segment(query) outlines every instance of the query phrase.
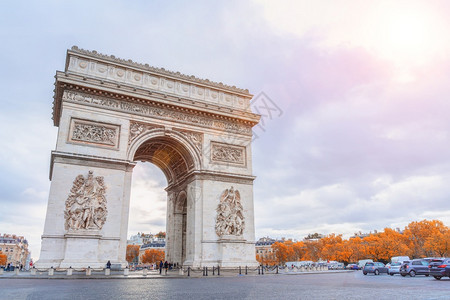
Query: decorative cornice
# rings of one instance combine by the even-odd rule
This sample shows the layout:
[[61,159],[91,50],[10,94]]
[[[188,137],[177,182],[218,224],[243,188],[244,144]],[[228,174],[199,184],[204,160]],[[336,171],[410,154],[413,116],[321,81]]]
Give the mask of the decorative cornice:
[[51,156],[50,166],[49,179],[52,180],[53,167],[55,163],[62,163],[76,165],[81,165],[93,167],[99,167],[109,169],[114,169],[128,171],[132,170],[137,163],[126,160],[117,159],[92,155],[88,155],[76,153],[63,152],[59,151],[52,151]]
[[72,102],[106,109],[156,118],[165,120],[172,121],[219,130],[232,132],[245,135],[251,136],[252,132],[252,126],[250,122],[245,122],[238,119],[217,117],[213,114],[200,113],[196,114],[195,111],[184,112],[161,104],[157,105],[145,102],[140,99],[135,99],[138,101],[132,101],[132,99],[116,98],[109,95],[106,97],[80,91],[76,89],[71,90],[69,86],[69,89],[66,88],[61,98],[62,101]]
[[192,81],[197,83],[216,87],[218,88],[240,93],[246,94],[250,96],[248,89],[242,89],[235,86],[231,86],[224,84],[220,81],[219,83],[211,81],[207,79],[201,79],[196,77],[192,75],[186,75],[179,72],[175,72],[167,70],[163,68],[159,68],[151,66],[148,64],[144,64],[135,62],[129,59],[128,60],[115,57],[114,55],[107,55],[99,53],[95,50],[91,51],[79,48],[77,46],[73,46],[71,49],[72,52],[86,55],[117,63],[123,64],[128,66],[133,67],[139,68],[147,71],[157,73],[162,75],[169,76],[182,80]]
[[57,72],[54,91],[53,114],[52,118],[55,126],[59,126],[59,119],[61,112],[61,100],[63,93],[66,89],[75,89],[94,94],[132,102],[175,108],[178,110],[212,116],[222,119],[249,125],[253,127],[259,122],[261,116],[251,112],[229,107],[223,107],[219,105],[203,103],[205,102],[190,99],[186,99],[176,96],[159,92],[151,92],[141,89],[124,85],[118,85],[94,78],[87,78],[79,75],[67,73]]

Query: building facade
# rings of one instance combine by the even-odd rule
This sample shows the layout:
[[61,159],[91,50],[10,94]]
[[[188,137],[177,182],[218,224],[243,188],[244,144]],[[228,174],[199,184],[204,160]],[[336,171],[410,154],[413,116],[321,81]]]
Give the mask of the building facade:
[[25,267],[29,265],[30,257],[30,253],[28,249],[28,243],[26,239],[22,236],[18,236],[14,234],[4,234],[0,236],[0,251],[7,256],[7,260],[6,265],[10,264],[17,267]]

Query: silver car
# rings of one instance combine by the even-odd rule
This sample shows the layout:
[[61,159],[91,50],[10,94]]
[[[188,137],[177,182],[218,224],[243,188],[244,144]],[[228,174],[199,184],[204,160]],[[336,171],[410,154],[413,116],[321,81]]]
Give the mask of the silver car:
[[363,270],[363,274],[366,275],[369,273],[373,273],[374,275],[378,275],[381,273],[387,273],[388,271],[388,269],[383,263],[379,262],[367,262],[364,267]]
[[395,274],[400,274],[400,268],[402,264],[401,262],[395,262],[389,265],[391,266],[388,266],[388,274],[392,276]]

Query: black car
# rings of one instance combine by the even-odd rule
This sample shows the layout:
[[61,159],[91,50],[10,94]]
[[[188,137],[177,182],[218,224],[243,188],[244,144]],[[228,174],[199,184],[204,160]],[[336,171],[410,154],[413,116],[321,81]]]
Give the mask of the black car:
[[435,279],[439,280],[443,277],[447,277],[446,276],[450,277],[450,258],[442,258],[438,259],[433,259],[429,264],[429,274],[435,278]]
[[400,268],[400,275],[404,277],[409,274],[410,277],[414,277],[417,275],[422,275],[429,276],[429,272],[428,263],[426,260],[422,259],[415,259],[408,262],[404,262]]

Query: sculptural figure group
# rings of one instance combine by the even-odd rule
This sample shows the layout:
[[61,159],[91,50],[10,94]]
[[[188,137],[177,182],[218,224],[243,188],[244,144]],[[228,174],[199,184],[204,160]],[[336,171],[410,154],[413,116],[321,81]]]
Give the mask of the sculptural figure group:
[[220,202],[216,210],[217,211],[216,224],[215,228],[218,236],[230,235],[241,236],[244,231],[245,225],[243,213],[243,207],[241,203],[241,199],[239,191],[231,187],[230,189],[226,189],[221,195]]
[[77,230],[81,229],[90,230],[100,230],[105,222],[107,214],[106,199],[104,195],[106,191],[103,178],[100,176],[94,177],[92,171],[90,171],[86,179],[83,175],[78,175],[74,182],[68,198],[66,201],[65,220],[65,226],[66,230]]

